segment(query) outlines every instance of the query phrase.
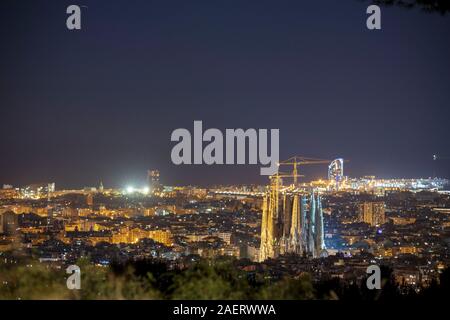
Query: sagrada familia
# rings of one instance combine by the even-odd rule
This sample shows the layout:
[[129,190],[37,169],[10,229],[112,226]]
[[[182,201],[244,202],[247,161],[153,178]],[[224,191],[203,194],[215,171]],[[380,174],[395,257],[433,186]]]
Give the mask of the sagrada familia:
[[310,256],[314,258],[319,257],[325,253],[323,217],[321,201],[321,197],[315,190],[305,191],[300,191],[296,189],[282,188],[282,179],[277,175],[273,175],[271,179],[270,187],[263,199],[263,210],[261,230],[260,261],[263,261],[269,258],[275,258],[282,254],[289,253],[293,253]]

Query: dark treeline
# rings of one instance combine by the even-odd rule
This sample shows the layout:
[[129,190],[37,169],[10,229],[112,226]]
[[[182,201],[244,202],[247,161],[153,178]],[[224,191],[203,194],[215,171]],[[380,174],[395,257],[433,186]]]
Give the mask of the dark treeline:
[[409,287],[396,284],[392,276],[392,270],[382,267],[382,290],[368,290],[363,280],[358,283],[349,284],[338,279],[314,282],[307,273],[295,278],[290,277],[276,278],[265,272],[252,272],[244,271],[239,268],[240,261],[227,258],[220,258],[212,260],[201,260],[182,270],[170,268],[168,264],[160,261],[145,260],[120,264],[114,264],[109,267],[94,266],[86,260],[77,262],[81,269],[81,290],[68,290],[65,281],[67,277],[63,268],[58,269],[42,264],[29,262],[17,264],[0,264],[0,299],[184,299],[195,300],[226,299],[237,300],[244,299],[307,300],[311,299],[355,301],[376,300],[380,301],[395,300],[430,300],[435,301],[450,296],[450,270],[446,269],[440,276],[439,281],[434,281],[429,287],[416,291]]
[[444,15],[450,12],[450,1],[446,0],[370,0],[374,4],[386,6],[396,6],[408,9],[418,8],[424,11],[429,12],[436,12]]

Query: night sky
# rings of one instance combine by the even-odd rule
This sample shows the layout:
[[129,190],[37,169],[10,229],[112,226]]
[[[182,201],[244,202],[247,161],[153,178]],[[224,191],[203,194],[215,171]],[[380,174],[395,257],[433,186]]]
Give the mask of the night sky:
[[[170,133],[177,128],[188,128],[192,133],[194,120],[202,120],[205,128],[280,128],[280,158],[296,155],[329,159],[340,157],[351,160],[345,164],[345,174],[350,176],[409,177],[450,176],[450,16],[394,7],[382,7],[382,31],[369,31],[366,26],[368,2],[352,0],[278,1],[207,0],[203,1],[103,1],[95,0],[47,1],[1,0],[0,5],[0,151],[0,182],[19,186],[30,183],[55,181],[57,188],[95,186],[102,180],[106,188],[144,183],[147,169],[160,169],[162,183],[183,185],[194,184],[267,183],[267,177],[258,175],[260,166],[174,166],[170,159],[171,148]],[[70,4],[82,5],[82,31],[69,31],[66,27],[66,7]],[[326,165],[307,168],[307,179],[326,176]],[[434,153],[449,158],[436,161],[431,160]]]

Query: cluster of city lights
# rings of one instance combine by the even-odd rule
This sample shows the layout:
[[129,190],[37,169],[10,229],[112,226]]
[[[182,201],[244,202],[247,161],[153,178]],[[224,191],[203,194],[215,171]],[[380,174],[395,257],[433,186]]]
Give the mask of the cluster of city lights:
[[137,193],[144,194],[148,194],[150,191],[149,187],[136,188],[136,187],[129,185],[124,190],[124,194],[132,194]]

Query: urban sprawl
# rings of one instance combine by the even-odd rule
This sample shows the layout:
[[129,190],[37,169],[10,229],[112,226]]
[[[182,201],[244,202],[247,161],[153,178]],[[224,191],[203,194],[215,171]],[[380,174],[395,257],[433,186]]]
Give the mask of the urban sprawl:
[[134,261],[144,259],[158,259],[175,268],[182,268],[199,259],[230,256],[240,260],[239,268],[249,273],[263,271],[275,277],[297,277],[304,273],[310,274],[313,279],[338,278],[351,283],[365,278],[367,266],[375,264],[391,267],[396,282],[414,288],[425,287],[438,278],[440,272],[450,265],[450,193],[444,190],[449,181],[437,178],[417,179],[377,179],[373,177],[351,178],[344,175],[344,161],[339,158],[328,164],[328,175],[326,179],[308,182],[300,181],[298,171],[301,166],[311,163],[325,163],[321,160],[296,157],[280,163],[280,171],[268,179],[267,186],[246,185],[203,188],[188,186],[164,186],[158,170],[148,170],[148,185],[141,188],[129,186],[122,189],[108,189],[102,185],[78,190],[57,190],[54,183],[36,184],[17,188],[6,184],[0,191],[0,263],[14,263],[21,257],[31,257],[43,264],[65,267],[87,256],[97,266],[107,266],[114,262]]

